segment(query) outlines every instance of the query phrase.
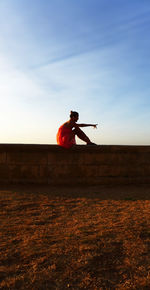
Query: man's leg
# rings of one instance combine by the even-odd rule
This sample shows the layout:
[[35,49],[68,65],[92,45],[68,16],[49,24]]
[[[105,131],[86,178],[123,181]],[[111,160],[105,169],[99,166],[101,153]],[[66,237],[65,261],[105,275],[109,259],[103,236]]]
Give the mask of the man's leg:
[[92,143],[85,133],[79,128],[75,128],[73,131],[73,134],[78,136],[80,139],[88,144],[92,144]]

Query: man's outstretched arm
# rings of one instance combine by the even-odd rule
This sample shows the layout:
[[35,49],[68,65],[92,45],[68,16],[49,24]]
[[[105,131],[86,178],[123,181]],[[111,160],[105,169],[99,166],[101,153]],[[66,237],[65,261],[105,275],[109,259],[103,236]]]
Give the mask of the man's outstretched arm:
[[86,124],[82,123],[84,124],[75,124],[79,127],[87,127],[91,126],[95,128],[97,128],[97,125],[99,124]]

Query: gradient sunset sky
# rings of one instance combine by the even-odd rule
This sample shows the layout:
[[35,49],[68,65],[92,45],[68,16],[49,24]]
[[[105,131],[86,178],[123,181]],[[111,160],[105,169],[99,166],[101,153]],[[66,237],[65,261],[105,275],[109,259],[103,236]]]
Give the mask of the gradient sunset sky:
[[[0,122],[1,126],[0,143],[27,143],[56,144],[56,135],[58,127],[68,119],[70,110],[78,111],[80,116],[79,123],[98,123],[98,129],[84,128],[85,133],[97,144],[109,144],[150,145],[150,0],[144,0],[31,0],[0,0]],[[78,140],[77,144],[84,144]]]

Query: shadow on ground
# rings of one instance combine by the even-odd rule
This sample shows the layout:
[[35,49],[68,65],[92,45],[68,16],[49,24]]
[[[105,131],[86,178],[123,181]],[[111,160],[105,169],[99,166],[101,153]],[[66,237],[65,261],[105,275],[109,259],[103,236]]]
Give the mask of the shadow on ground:
[[39,194],[47,194],[53,198],[57,197],[74,198],[98,198],[101,200],[132,200],[130,201],[139,200],[150,200],[150,185],[148,184],[138,185],[105,185],[89,186],[85,185],[69,186],[60,186],[44,185],[22,184],[17,184],[9,185],[1,184],[0,187],[0,191],[4,193],[7,192],[11,191],[13,193],[19,193],[24,194],[22,193],[28,194],[26,193]]

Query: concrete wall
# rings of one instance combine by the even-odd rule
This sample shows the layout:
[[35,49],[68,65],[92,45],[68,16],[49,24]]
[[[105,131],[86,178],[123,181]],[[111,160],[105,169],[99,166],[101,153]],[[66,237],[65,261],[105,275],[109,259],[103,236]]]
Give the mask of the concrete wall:
[[41,145],[19,144],[0,144],[0,183],[30,183],[53,184],[107,184],[150,183],[150,146],[112,146],[107,145],[99,146],[93,146],[79,145],[67,150],[55,145]]

